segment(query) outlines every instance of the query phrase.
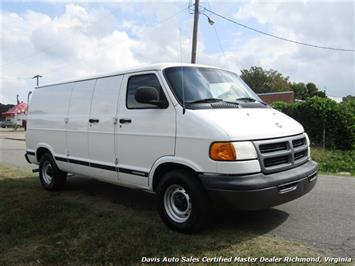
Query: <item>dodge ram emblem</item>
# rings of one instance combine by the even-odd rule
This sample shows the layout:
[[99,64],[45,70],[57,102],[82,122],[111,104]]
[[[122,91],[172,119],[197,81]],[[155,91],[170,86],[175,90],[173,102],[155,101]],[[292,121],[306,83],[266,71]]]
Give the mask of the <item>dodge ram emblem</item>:
[[282,128],[282,125],[279,123],[277,122],[274,124],[280,128]]

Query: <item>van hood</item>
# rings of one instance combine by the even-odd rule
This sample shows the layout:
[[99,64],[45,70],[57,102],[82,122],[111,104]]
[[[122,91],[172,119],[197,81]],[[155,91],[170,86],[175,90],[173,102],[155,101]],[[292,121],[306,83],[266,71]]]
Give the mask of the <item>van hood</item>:
[[193,110],[199,117],[212,127],[214,127],[218,130],[223,130],[230,138],[230,140],[252,140],[274,138],[282,137],[304,133],[302,125],[288,116],[272,108],[246,108],[244,109],[209,109]]

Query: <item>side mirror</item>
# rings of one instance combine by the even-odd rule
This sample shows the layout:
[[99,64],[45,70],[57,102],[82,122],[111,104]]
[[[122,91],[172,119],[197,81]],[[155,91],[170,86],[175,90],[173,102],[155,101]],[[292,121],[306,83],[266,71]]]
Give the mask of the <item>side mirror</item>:
[[168,106],[168,102],[164,99],[161,99],[161,96],[158,90],[154,87],[140,87],[136,90],[135,95],[135,100],[140,103],[150,104],[158,106],[160,108],[165,108]]

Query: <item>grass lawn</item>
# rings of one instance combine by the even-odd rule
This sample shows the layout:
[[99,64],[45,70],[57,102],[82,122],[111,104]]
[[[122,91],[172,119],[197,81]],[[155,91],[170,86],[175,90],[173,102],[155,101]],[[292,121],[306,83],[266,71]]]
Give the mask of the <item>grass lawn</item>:
[[330,150],[324,149],[317,147],[311,147],[311,155],[312,159],[318,162],[321,172],[325,173],[336,174],[340,172],[347,172],[354,176],[355,176],[355,149],[351,150]]
[[240,212],[219,214],[215,217],[211,227],[200,235],[185,235],[171,231],[162,224],[155,209],[155,196],[148,193],[122,188],[85,178],[72,178],[64,192],[50,193],[41,188],[38,178],[32,174],[0,165],[0,265],[95,265],[99,264],[116,265],[141,265],[142,256],[151,257],[176,256],[174,257],[233,256],[245,257],[250,256],[282,256],[321,256],[318,252],[299,243],[283,240],[265,234],[287,219],[288,214],[275,209],[251,213]]

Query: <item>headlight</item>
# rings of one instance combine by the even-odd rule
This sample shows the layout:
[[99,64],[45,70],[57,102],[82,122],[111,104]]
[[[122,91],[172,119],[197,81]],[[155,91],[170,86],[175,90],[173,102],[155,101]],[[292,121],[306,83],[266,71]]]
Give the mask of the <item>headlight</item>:
[[242,160],[255,159],[257,158],[257,154],[254,146],[251,142],[247,141],[243,141],[245,142],[216,142],[211,144],[210,149],[210,158],[217,161],[233,161]]

